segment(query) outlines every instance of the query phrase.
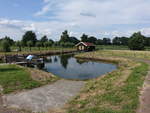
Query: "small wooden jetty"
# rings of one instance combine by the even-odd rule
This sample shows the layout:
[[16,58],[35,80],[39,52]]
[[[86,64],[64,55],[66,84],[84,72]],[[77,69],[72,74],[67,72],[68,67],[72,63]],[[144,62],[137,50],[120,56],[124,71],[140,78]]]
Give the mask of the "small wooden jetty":
[[16,62],[15,64],[27,67],[33,67],[41,69],[44,68],[45,64],[44,61],[39,62],[37,61],[32,62],[34,61],[29,62],[27,61],[25,62]]

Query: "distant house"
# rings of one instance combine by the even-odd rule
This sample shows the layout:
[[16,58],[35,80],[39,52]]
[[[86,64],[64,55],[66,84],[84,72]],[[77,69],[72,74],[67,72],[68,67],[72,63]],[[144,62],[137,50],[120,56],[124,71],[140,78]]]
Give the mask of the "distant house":
[[91,51],[95,50],[95,45],[93,43],[85,42],[80,42],[76,45],[75,45],[77,48],[77,50],[82,51]]

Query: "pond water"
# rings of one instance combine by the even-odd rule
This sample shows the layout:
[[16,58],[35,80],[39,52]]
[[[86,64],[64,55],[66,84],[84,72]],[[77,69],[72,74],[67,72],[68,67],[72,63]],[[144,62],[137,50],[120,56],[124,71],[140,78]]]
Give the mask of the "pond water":
[[49,56],[46,58],[45,69],[49,72],[53,73],[53,74],[62,78],[68,79],[83,80],[95,78],[102,75],[112,71],[116,69],[117,67],[117,66],[112,64],[101,62],[92,61],[86,60],[76,59],[73,54],[67,54],[65,55]]

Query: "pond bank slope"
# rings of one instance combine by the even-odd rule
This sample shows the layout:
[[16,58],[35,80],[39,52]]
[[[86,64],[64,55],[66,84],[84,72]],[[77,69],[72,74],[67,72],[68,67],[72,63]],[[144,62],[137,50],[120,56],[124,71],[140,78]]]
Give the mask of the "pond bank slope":
[[139,105],[139,101],[140,89],[142,87],[145,77],[147,74],[148,69],[148,65],[146,63],[138,62],[129,59],[113,56],[108,55],[110,56],[105,55],[101,56],[101,54],[99,50],[98,52],[86,53],[75,56],[79,58],[94,59],[102,61],[105,61],[118,63],[118,70],[114,71],[110,73],[106,76],[100,77],[99,78],[87,81],[86,86],[82,91],[80,95],[79,95],[66,106],[66,110],[70,113],[135,113]]

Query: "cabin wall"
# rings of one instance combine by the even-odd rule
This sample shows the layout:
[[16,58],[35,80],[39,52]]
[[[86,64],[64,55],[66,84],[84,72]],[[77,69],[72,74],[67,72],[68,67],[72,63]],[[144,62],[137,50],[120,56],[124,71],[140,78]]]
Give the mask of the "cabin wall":
[[81,44],[77,46],[77,50],[80,51],[91,51],[95,50],[95,46],[86,46],[82,44]]
[[77,46],[77,50],[81,51],[85,51],[87,49],[85,45],[81,44]]

